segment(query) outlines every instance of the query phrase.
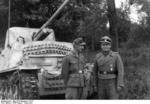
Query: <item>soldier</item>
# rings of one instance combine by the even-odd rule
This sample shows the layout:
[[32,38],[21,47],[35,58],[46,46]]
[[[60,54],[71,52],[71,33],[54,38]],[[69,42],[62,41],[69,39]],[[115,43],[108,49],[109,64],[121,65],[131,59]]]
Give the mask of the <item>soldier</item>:
[[66,96],[65,94],[66,99],[83,99],[83,89],[85,85],[84,76],[84,72],[85,60],[83,54],[82,54],[84,49],[85,43],[82,38],[78,38],[73,41],[74,50],[67,56],[63,59],[62,68],[62,75],[64,79],[64,83],[66,86]]
[[101,45],[102,51],[97,54],[95,59],[93,71],[94,71],[95,85],[96,90],[97,88],[98,94],[98,98],[101,99],[118,99],[118,93],[124,86],[123,77],[124,79],[124,69],[122,60],[119,54],[116,52],[111,51],[111,45],[112,39],[107,36],[105,36],[101,38]]

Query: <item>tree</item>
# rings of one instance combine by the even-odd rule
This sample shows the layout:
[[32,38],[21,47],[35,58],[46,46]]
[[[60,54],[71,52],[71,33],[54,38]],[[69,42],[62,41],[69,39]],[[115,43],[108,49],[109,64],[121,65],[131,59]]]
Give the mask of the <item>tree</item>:
[[[28,27],[39,28],[49,19],[62,3],[65,0],[13,0],[13,2],[11,2],[11,27],[14,26]],[[72,35],[74,31],[71,31],[74,29],[70,29],[73,27],[69,25],[71,24],[69,23],[73,23],[70,17],[69,16],[70,12],[72,9],[72,1],[59,15],[53,22],[49,27],[50,28],[52,28],[58,32],[56,32],[56,36],[58,40],[61,39],[62,35],[68,37]],[[65,28],[59,27],[63,25],[60,23],[64,23],[63,27]],[[62,41],[66,41],[68,39],[64,38],[66,39]],[[60,32],[57,31],[58,29]],[[77,23],[72,24],[73,25]],[[68,36],[65,35],[68,34]],[[75,26],[74,28],[76,28]],[[69,12],[66,12],[67,11]],[[72,22],[69,22],[70,21]]]
[[0,48],[4,46],[3,44],[5,39],[5,34],[8,27],[8,0],[0,0],[0,38],[1,36],[0,43]]
[[78,28],[79,32],[79,35],[85,37],[86,37],[88,47],[92,50],[98,49],[101,48],[97,46],[100,44],[98,44],[100,40],[100,36],[101,37],[104,35],[108,34],[108,32],[106,28],[107,19],[106,15],[106,11],[105,7],[106,9],[105,1],[103,0],[90,0],[83,5],[85,6],[83,7],[88,8],[85,12],[84,10],[84,19],[82,19],[81,24]]
[[117,23],[118,23],[117,18],[116,10],[115,5],[115,1],[113,0],[107,0],[108,10],[108,20],[109,18],[110,28],[109,29],[111,37],[113,41],[112,46],[113,50],[116,51],[118,50],[118,38]]
[[[149,11],[150,9],[150,2],[147,0],[130,0],[127,4],[125,9],[123,11],[119,11],[119,14],[117,10],[118,18],[119,22],[118,23],[118,34],[120,30],[120,27],[123,27],[124,29],[123,31],[122,33],[127,35],[123,35],[128,37],[126,41],[128,41],[128,39],[131,43],[131,40],[135,42],[134,43],[138,45],[147,42],[150,38],[148,34],[149,34],[150,22],[149,23],[150,19],[149,17],[150,13]],[[133,6],[136,11],[136,16],[137,14],[139,18],[135,18],[139,20],[136,22],[132,22],[134,21],[130,20],[129,14],[133,12],[130,12],[131,8],[133,8]],[[119,25],[121,24],[125,24],[123,26]],[[123,21],[127,21],[123,23],[122,23]],[[124,37],[122,36],[121,36],[122,39]],[[120,18],[121,20],[121,21],[119,20]],[[128,31],[124,31],[124,30],[126,30]],[[139,9],[136,9],[137,8]]]
[[[113,40],[113,50],[116,50],[118,46],[118,39],[120,44],[120,42],[127,42],[130,37],[131,33],[134,33],[138,34],[140,33],[136,33],[136,29],[134,30],[135,32],[130,28],[132,24],[128,15],[130,8],[130,4],[125,10],[117,9],[115,7],[114,0],[71,0],[71,1],[53,22],[49,27],[54,29],[56,35],[56,39],[60,41],[65,41],[72,42],[73,39],[78,36],[83,36],[87,39],[87,43],[90,49],[94,50],[97,48],[97,44],[100,39],[101,36],[110,34]],[[65,0],[14,0],[11,4],[11,26],[35,27],[40,28],[56,10],[62,3]],[[146,0],[142,1],[143,0],[131,0],[133,5],[136,1],[141,1],[138,3],[146,3]],[[108,22],[109,19],[110,26],[109,31],[107,30],[106,25]],[[149,17],[146,18],[147,22],[148,26],[149,26],[150,21]],[[143,23],[144,29],[140,31],[142,31],[146,28]],[[142,8],[142,9],[146,11],[146,8]],[[145,33],[148,34],[148,32]]]

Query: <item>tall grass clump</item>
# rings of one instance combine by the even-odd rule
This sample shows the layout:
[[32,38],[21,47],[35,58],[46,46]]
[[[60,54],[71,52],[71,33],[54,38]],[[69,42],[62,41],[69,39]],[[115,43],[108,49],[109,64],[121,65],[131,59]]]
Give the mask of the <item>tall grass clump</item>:
[[[120,53],[122,57],[124,63],[125,71],[125,87],[121,93],[120,91],[120,98],[123,99],[143,99],[148,95],[148,91],[150,86],[148,86],[147,81],[148,76],[147,72],[150,71],[150,63],[149,65],[150,60],[149,55],[150,51],[148,47],[143,45],[135,48],[128,48],[127,46],[123,48],[120,49]],[[149,75],[150,77],[150,74]]]

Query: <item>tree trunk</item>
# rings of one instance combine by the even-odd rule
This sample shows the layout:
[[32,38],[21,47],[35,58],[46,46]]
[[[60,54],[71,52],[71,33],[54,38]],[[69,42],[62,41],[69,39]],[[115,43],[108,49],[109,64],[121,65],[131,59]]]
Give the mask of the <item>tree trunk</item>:
[[112,50],[114,51],[118,51],[118,38],[117,23],[117,15],[115,5],[115,1],[113,0],[107,0],[108,12],[108,17],[110,25],[110,26],[109,30],[110,34],[111,37],[113,42],[112,43]]
[[92,38],[91,36],[91,48],[93,52],[95,49],[95,43],[94,45],[95,41],[94,38],[95,40],[95,33]]

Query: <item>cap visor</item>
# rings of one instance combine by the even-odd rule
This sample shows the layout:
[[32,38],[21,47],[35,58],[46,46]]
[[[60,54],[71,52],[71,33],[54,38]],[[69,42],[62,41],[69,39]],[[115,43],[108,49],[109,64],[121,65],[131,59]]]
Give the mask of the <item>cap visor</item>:
[[101,43],[110,43],[112,42],[104,41],[98,41]]
[[86,43],[84,42],[82,43],[79,44],[81,45],[86,45]]

